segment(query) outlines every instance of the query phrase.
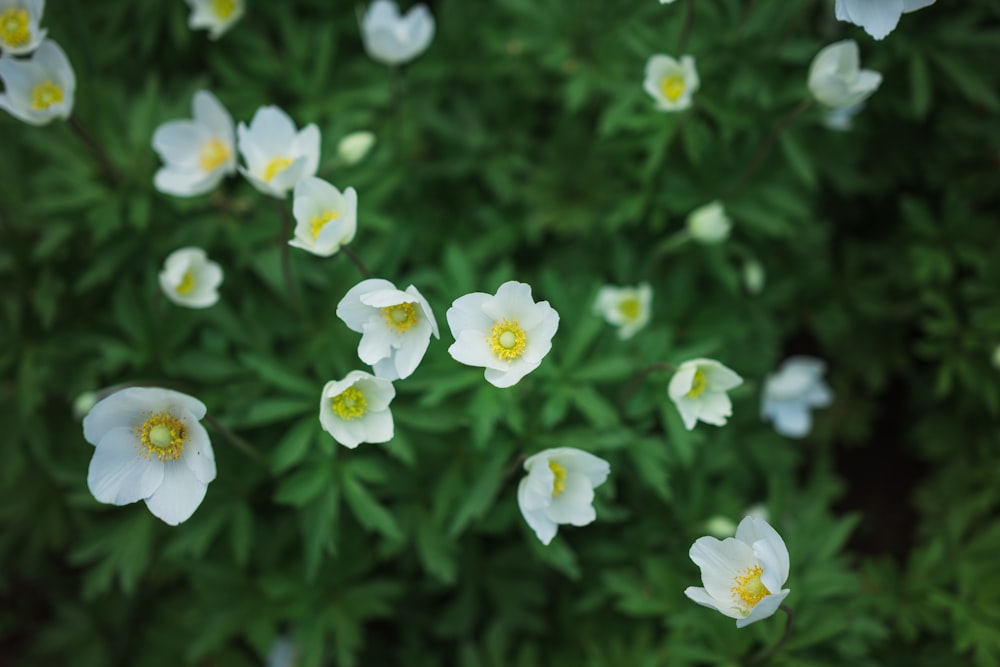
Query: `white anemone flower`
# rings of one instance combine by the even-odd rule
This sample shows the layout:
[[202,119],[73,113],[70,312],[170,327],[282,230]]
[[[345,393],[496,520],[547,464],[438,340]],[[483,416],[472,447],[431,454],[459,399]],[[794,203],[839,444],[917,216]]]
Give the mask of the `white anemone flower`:
[[593,505],[594,489],[604,483],[610,472],[610,466],[607,461],[576,448],[562,447],[545,450],[526,459],[523,468],[529,473],[520,481],[517,498],[519,507],[525,520],[543,544],[548,545],[557,533],[559,524],[582,526],[592,523],[597,517]]
[[810,432],[812,424],[811,408],[827,407],[832,402],[832,392],[823,380],[826,366],[822,359],[806,356],[794,356],[785,360],[777,373],[768,376],[764,384],[761,408],[761,414],[764,419],[772,422],[776,431],[783,436],[794,438],[802,438]]
[[186,247],[177,250],[170,254],[165,261],[164,267],[159,276],[159,283],[166,297],[178,305],[191,308],[206,308],[215,304],[219,299],[218,288],[223,279],[222,269],[217,263],[208,259],[205,251],[197,247]]
[[599,289],[594,306],[594,312],[605,319],[610,324],[618,328],[617,335],[622,340],[627,340],[648,324],[651,314],[652,287],[647,283],[642,283],[634,287],[618,287],[606,285]]
[[656,54],[648,59],[645,70],[644,90],[655,100],[657,109],[664,111],[681,111],[691,107],[693,94],[699,88],[700,82],[695,66],[695,60],[691,55],[685,55],[678,61],[668,55]]
[[66,120],[72,113],[76,83],[75,74],[64,51],[53,40],[45,39],[28,59],[17,59],[5,56],[0,57],[0,77],[6,90],[0,97],[0,107],[16,118],[31,125],[45,125],[57,118]]
[[508,281],[501,285],[495,295],[478,292],[465,295],[455,300],[445,315],[455,341],[447,350],[455,360],[466,365],[485,367],[485,379],[496,387],[511,387],[536,368],[551,349],[551,340],[559,325],[559,314],[545,301],[535,303],[532,298],[530,285],[514,281]]
[[199,422],[206,414],[206,406],[194,397],[166,389],[133,387],[116,392],[97,403],[83,419],[84,438],[96,448],[88,471],[88,488],[98,501],[120,506],[143,500],[152,514],[171,525],[176,525],[188,519],[203,501],[209,483],[217,477],[214,455],[207,432]]
[[849,22],[862,27],[870,35],[877,40],[881,40],[893,30],[899,22],[901,14],[911,12],[933,4],[935,0],[836,0],[835,10],[836,18],[841,21]]
[[395,395],[395,389],[390,381],[376,377],[363,371],[351,371],[343,380],[327,382],[322,392],[320,408],[320,425],[340,444],[353,449],[363,442],[376,443],[386,442],[392,439],[394,432],[393,418],[389,406]]
[[700,605],[715,609],[727,616],[736,619],[736,626],[740,628],[773,615],[791,590],[782,588],[789,575],[789,554],[781,536],[765,521],[748,515],[738,525],[735,536],[721,540],[708,536],[699,538],[690,549],[690,558],[701,570],[703,587],[687,587],[685,595]]
[[687,429],[692,430],[698,420],[718,426],[724,426],[732,412],[732,405],[727,391],[741,385],[743,381],[739,375],[716,360],[700,358],[687,361],[681,364],[669,383],[668,392],[671,399],[675,404]]
[[725,212],[723,205],[718,201],[713,201],[692,211],[687,218],[686,224],[689,234],[697,241],[704,244],[715,244],[726,240],[730,234],[732,222]]
[[245,11],[245,0],[185,0],[191,9],[188,24],[191,29],[207,29],[209,33],[209,38],[215,40],[219,38],[230,29],[243,15]]
[[165,164],[154,176],[154,185],[158,191],[176,196],[187,197],[203,194],[214,188],[228,175],[236,172],[235,132],[233,118],[212,93],[203,90],[195,93],[192,104],[193,119],[169,121],[159,126],[153,135],[152,146]]
[[294,232],[295,238],[289,241],[289,245],[305,250],[315,255],[326,257],[333,255],[354,238],[356,229],[357,194],[355,190],[349,187],[342,194],[336,187],[321,179],[314,177],[305,177],[295,185],[293,196],[293,212],[296,223]]
[[337,155],[343,164],[348,166],[353,165],[361,161],[370,151],[376,140],[375,134],[369,131],[358,131],[349,134],[342,138],[338,144],[337,151]]
[[366,52],[375,60],[388,65],[397,65],[411,60],[422,53],[429,45],[435,33],[435,22],[427,7],[422,4],[415,5],[404,15],[400,14],[397,4],[391,0],[375,0],[368,8],[361,21],[362,36]]
[[294,122],[284,111],[274,105],[257,109],[248,128],[242,121],[237,128],[238,148],[247,166],[239,170],[259,192],[282,199],[302,178],[314,176],[318,167],[320,151],[320,131],[314,123],[297,132]]
[[821,104],[832,108],[847,107],[859,104],[876,91],[882,80],[881,74],[872,70],[860,69],[858,44],[853,40],[844,40],[824,47],[815,57],[811,64],[808,79],[808,87],[812,94]]
[[40,21],[44,11],[44,0],[0,0],[0,52],[7,55],[23,55],[29,53],[37,48],[48,32],[40,27]]
[[412,374],[421,361],[428,347],[431,336],[440,337],[435,317],[428,302],[412,284],[404,291],[398,290],[393,283],[382,279],[366,279],[351,288],[338,304],[336,314],[352,330],[363,334],[358,349],[359,358],[365,363],[372,365],[376,376],[390,380],[403,379]]

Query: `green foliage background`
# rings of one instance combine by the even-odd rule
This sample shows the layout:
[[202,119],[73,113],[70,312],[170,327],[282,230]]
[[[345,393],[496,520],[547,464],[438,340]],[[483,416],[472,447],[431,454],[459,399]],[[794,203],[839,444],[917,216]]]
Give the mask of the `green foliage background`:
[[[113,182],[63,122],[36,129],[0,117],[0,447],[0,662],[27,665],[258,665],[282,634],[298,646],[302,665],[620,666],[744,665],[783,633],[781,616],[743,628],[682,596],[700,578],[686,551],[715,514],[737,520],[749,505],[763,501],[791,552],[792,637],[769,662],[776,665],[1000,665],[1000,521],[1000,372],[988,361],[1000,339],[1000,122],[1000,1],[942,2],[909,16],[881,43],[833,17],[832,2],[517,0],[433,2],[438,32],[429,50],[395,76],[363,53],[353,4],[327,1],[255,2],[232,32],[214,43],[187,28],[184,2],[49,2],[44,24],[74,62],[78,80],[75,112],[122,175]],[[318,428],[317,403],[322,384],[358,367],[357,338],[335,316],[335,304],[360,277],[345,257],[323,259],[292,250],[299,309],[281,286],[279,205],[236,178],[208,196],[182,200],[156,193],[151,135],[159,123],[189,116],[191,96],[210,88],[239,121],[270,103],[323,130],[322,178],[359,191],[359,232],[352,246],[376,275],[423,291],[444,330],[413,377],[397,383],[395,439],[346,451]],[[90,447],[70,406],[78,394],[121,383],[166,386],[193,394],[255,454],[210,427],[219,473],[192,519],[171,529],[140,505],[99,506],[86,489]],[[444,313],[454,298],[511,279],[529,282],[562,316],[552,353],[513,389],[498,390],[450,358]],[[610,460],[612,477],[597,493],[597,522],[541,546],[519,515],[515,495],[522,456],[556,445],[579,447]],[[758,170],[737,182],[780,119],[805,98],[808,64],[821,46],[849,36],[859,41],[863,63],[885,77],[848,134],[827,130],[815,106],[786,128]],[[758,417],[760,381],[791,352],[826,358],[836,399],[804,442],[780,437]],[[685,431],[666,393],[667,373],[653,373],[631,394],[629,384],[648,363],[678,363],[696,355],[717,358],[744,376],[729,426]],[[207,311],[181,310],[160,297],[156,276],[167,253],[186,245],[200,245],[226,270],[220,303]],[[684,40],[703,81],[691,111],[659,114],[640,88],[645,60],[653,53],[675,54]],[[655,319],[634,340],[623,342],[589,310],[599,285],[652,283]],[[689,210],[720,196],[735,223],[733,238],[718,247],[678,240]],[[361,128],[378,134],[372,154],[354,167],[337,162],[336,141]],[[749,295],[740,276],[751,258],[767,271],[763,292]]]

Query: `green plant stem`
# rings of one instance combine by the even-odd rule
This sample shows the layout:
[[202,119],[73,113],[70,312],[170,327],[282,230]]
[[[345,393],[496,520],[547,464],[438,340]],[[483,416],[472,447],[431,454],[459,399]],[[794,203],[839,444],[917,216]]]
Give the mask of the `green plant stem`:
[[121,182],[121,177],[118,171],[113,164],[102,147],[82,125],[75,116],[70,116],[66,122],[68,126],[85,146],[96,160],[105,174],[112,182],[117,183]]
[[805,100],[785,115],[778,123],[751,159],[743,171],[730,187],[725,190],[720,198],[730,197],[738,193],[744,186],[749,179],[761,166],[781,134],[797,117],[811,107],[813,100],[810,98]]
[[362,276],[366,279],[371,277],[371,273],[361,259],[351,249],[346,246],[341,246],[340,250],[358,269]]
[[623,390],[619,396],[619,405],[623,407],[638,389],[647,376],[654,372],[662,370],[677,372],[677,366],[667,363],[653,363],[640,370],[639,372],[629,385]]
[[238,449],[256,461],[263,462],[263,457],[245,440],[223,425],[211,414],[206,414],[204,420],[207,422],[227,440]]
[[790,636],[793,620],[793,611],[786,605],[783,604],[778,608],[786,614],[786,621],[783,634],[777,642],[769,648],[762,651],[752,658],[747,664],[752,665],[762,663],[774,656],[778,651],[787,641]]

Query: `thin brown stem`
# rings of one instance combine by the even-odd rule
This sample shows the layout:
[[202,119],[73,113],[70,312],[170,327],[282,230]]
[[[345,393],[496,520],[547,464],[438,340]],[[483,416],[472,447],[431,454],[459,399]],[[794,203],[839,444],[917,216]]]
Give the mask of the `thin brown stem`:
[[363,278],[367,279],[371,277],[371,273],[361,259],[350,248],[346,246],[341,246],[340,251],[357,267]]
[[652,363],[641,370],[632,381],[619,395],[619,405],[623,407],[638,389],[647,376],[654,372],[662,370],[675,372],[677,368],[675,365],[667,363]]
[[120,174],[111,161],[102,147],[82,125],[75,116],[70,116],[66,121],[68,126],[86,147],[98,163],[105,174],[112,182],[117,183],[121,181]]
[[738,193],[750,178],[761,166],[783,131],[800,115],[812,106],[812,98],[805,100],[794,108],[781,119],[751,159],[744,170],[729,188],[722,194],[720,198],[730,197]]
[[778,608],[786,614],[786,621],[784,631],[781,637],[775,644],[759,653],[748,661],[747,665],[753,665],[762,663],[774,656],[778,651],[787,641],[790,636],[793,620],[793,611],[786,605],[783,604]]
[[223,425],[211,414],[206,414],[204,420],[207,422],[227,440],[238,449],[253,459],[259,462],[263,462],[263,457],[245,440]]

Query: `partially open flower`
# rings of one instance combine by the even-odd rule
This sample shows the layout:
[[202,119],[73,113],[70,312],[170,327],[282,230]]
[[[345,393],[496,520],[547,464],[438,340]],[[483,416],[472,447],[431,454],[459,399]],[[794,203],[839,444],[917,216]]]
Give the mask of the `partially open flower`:
[[545,450],[526,459],[523,466],[528,473],[521,481],[518,488],[518,505],[525,520],[543,544],[548,545],[557,533],[559,524],[586,525],[597,519],[593,505],[594,489],[604,483],[611,471],[607,461],[576,448],[561,447]]
[[768,376],[764,384],[761,408],[762,417],[772,422],[776,431],[783,436],[794,438],[801,438],[809,434],[812,424],[811,408],[828,406],[832,400],[832,392],[823,380],[826,365],[822,360],[807,356],[794,356],[785,360],[777,373]]
[[161,192],[183,197],[194,196],[205,193],[217,186],[224,177],[236,171],[235,133],[233,119],[213,94],[207,91],[197,91],[194,96],[192,105],[193,119],[169,121],[159,126],[153,136],[153,147],[166,165],[155,173],[154,186]]
[[852,23],[863,27],[865,31],[877,40],[881,40],[895,28],[899,21],[902,13],[911,12],[933,4],[935,0],[836,0],[835,11],[838,20]]
[[44,0],[0,0],[0,51],[5,55],[21,55],[29,53],[39,46],[47,31],[39,26],[44,10]]
[[657,108],[662,111],[683,111],[691,106],[693,93],[699,88],[700,82],[695,66],[694,58],[689,55],[683,55],[679,61],[666,55],[658,54],[650,57],[646,64],[644,86],[645,91],[655,100]]
[[434,19],[425,5],[421,4],[415,5],[404,15],[400,15],[398,5],[391,0],[375,0],[366,11],[361,22],[362,34],[365,50],[374,59],[387,65],[397,65],[413,59],[426,49],[434,36],[435,26]]
[[353,449],[363,442],[376,443],[386,442],[392,439],[394,432],[393,420],[389,406],[396,393],[391,382],[362,371],[351,371],[343,380],[328,382],[321,393],[320,420],[323,429],[342,445]]
[[732,227],[732,222],[725,212],[723,205],[718,201],[713,201],[696,209],[689,214],[686,222],[688,231],[693,239],[704,244],[713,244],[722,242],[728,238]]
[[742,384],[742,378],[737,374],[717,361],[709,359],[694,359],[682,363],[670,381],[668,391],[671,399],[675,404],[688,430],[692,430],[698,420],[718,426],[724,426],[732,412],[732,404],[726,392]]
[[224,276],[221,267],[215,262],[208,260],[206,253],[201,248],[187,247],[176,250],[167,257],[164,268],[159,275],[160,285],[165,295],[175,304],[191,308],[206,308],[215,304],[219,299],[218,288]]
[[824,105],[834,108],[856,105],[869,97],[879,86],[882,80],[881,74],[871,70],[861,70],[859,64],[859,52],[857,43],[853,40],[844,40],[827,46],[817,54],[811,64],[808,80],[808,86],[813,96]]
[[314,123],[297,132],[294,122],[286,113],[276,106],[268,106],[257,109],[248,128],[242,121],[237,128],[238,148],[247,166],[239,170],[259,192],[282,199],[302,178],[314,176],[318,167],[320,151],[320,131]]
[[74,72],[63,50],[53,40],[45,39],[28,59],[17,59],[5,56],[0,57],[0,77],[6,90],[0,97],[0,107],[16,118],[32,125],[45,125],[57,118],[66,119],[72,114],[76,82]]
[[295,185],[293,197],[293,211],[296,222],[295,238],[289,241],[289,245],[303,249],[315,255],[326,257],[333,255],[353,239],[356,231],[357,194],[353,188],[347,188],[342,194],[338,189],[325,181],[315,177],[305,177]]
[[189,19],[189,28],[194,29],[207,29],[209,33],[209,39],[216,40],[226,32],[243,16],[245,9],[245,0],[185,0],[192,10]]
[[652,289],[648,283],[642,283],[635,287],[615,287],[607,284],[599,289],[594,306],[594,311],[612,325],[618,327],[618,337],[623,340],[629,339],[649,322],[651,311]]

